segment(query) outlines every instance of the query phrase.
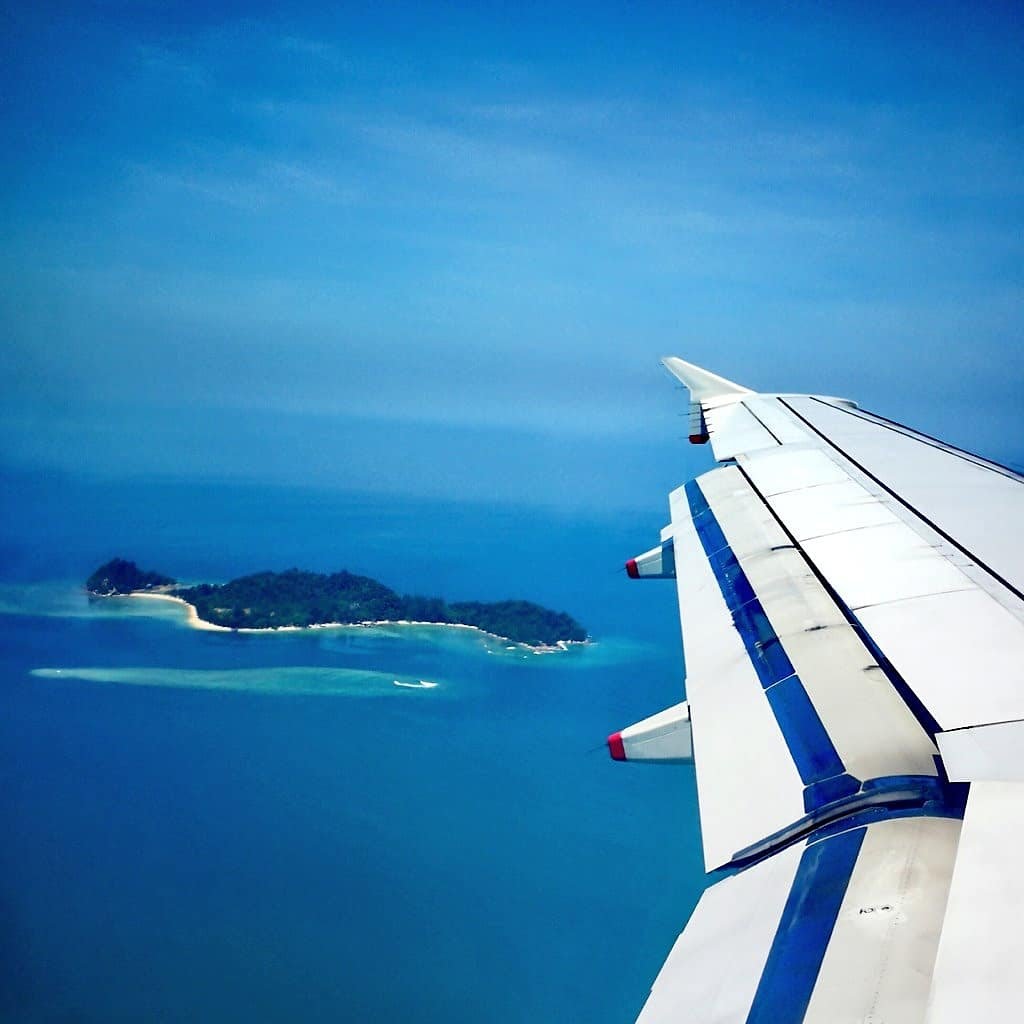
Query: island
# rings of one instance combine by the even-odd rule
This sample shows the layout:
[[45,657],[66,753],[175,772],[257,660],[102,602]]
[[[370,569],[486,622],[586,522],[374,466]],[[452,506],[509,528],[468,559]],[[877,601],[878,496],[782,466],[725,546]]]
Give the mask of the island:
[[344,571],[326,574],[290,569],[283,572],[262,572],[240,577],[227,583],[184,586],[169,576],[139,569],[136,563],[117,557],[95,570],[84,584],[91,597],[163,596],[189,605],[198,623],[234,630],[266,630],[334,625],[441,624],[473,627],[506,640],[537,649],[556,648],[587,641],[587,631],[567,613],[553,611],[526,600],[445,602],[442,598],[400,594],[372,578]]

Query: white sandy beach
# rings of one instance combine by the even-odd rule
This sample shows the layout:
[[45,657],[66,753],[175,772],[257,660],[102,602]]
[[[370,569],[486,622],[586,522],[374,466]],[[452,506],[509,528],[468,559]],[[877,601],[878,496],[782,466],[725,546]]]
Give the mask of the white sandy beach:
[[183,606],[188,610],[187,617],[187,624],[198,629],[214,631],[231,631],[230,627],[214,624],[200,618],[195,607],[181,598],[173,595],[148,591],[136,591],[124,596],[135,598],[145,598],[173,602]]
[[272,627],[242,627],[234,628],[212,623],[199,617],[195,606],[181,598],[170,594],[151,591],[136,591],[121,596],[169,601],[183,606],[188,610],[187,624],[194,628],[206,630],[246,633],[273,633],[320,629],[344,629],[399,626],[408,627],[429,627],[474,630],[483,636],[530,650],[535,654],[545,654],[568,650],[570,646],[586,644],[590,641],[559,641],[554,645],[532,645],[520,642],[486,631],[475,625],[459,623],[443,623],[412,620],[369,620],[357,623],[343,623],[339,622],[317,623],[306,626],[287,625]]

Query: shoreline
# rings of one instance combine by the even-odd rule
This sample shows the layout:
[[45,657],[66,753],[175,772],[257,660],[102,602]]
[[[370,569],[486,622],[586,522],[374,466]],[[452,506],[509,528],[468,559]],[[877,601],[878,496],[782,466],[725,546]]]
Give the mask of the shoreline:
[[590,640],[561,640],[552,645],[542,644],[533,645],[496,634],[471,624],[432,622],[413,620],[369,620],[352,623],[332,622],[311,624],[306,626],[290,625],[263,627],[230,627],[210,622],[201,618],[196,607],[182,598],[175,595],[151,591],[133,591],[126,594],[104,595],[89,593],[93,597],[144,598],[170,601],[183,606],[188,610],[187,625],[193,628],[210,631],[249,633],[301,632],[306,630],[360,628],[388,626],[424,626],[475,630],[483,636],[524,648],[535,654],[545,654],[568,650],[573,646],[582,646],[590,644]]
[[[127,594],[109,595],[110,596],[129,598],[143,598],[169,601],[184,606],[187,610],[187,624],[194,628],[211,631],[223,631],[232,632],[231,628],[206,621],[200,618],[196,607],[182,598],[169,594],[146,591],[134,591]],[[104,595],[90,595],[94,596],[106,596]]]

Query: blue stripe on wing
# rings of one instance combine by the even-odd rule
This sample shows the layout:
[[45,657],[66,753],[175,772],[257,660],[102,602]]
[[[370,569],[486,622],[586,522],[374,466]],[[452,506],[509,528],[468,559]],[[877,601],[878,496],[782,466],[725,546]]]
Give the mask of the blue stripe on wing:
[[[805,809],[809,811],[820,805],[817,801],[823,796],[827,800],[859,790],[860,782],[845,774],[843,764],[750,583],[729,546],[719,524],[696,481],[690,481],[685,488],[695,528],[738,632],[766,694],[805,789]],[[820,790],[817,785],[836,779]]]
[[892,808],[918,807],[962,817],[962,797],[940,776],[895,775],[862,781],[849,774],[786,652],[696,480],[688,482],[685,488],[695,528],[722,594],[804,786],[805,817],[734,855],[733,863],[757,859],[765,853],[793,841],[825,823],[871,805],[884,804]]
[[797,1024],[804,1019],[837,918],[866,833],[866,828],[859,828],[810,845],[804,851],[745,1024]]

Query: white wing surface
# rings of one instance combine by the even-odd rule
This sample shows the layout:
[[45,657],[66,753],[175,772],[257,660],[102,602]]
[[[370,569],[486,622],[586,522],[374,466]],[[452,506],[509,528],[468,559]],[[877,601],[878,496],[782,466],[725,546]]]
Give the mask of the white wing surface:
[[690,389],[690,440],[709,443],[721,466],[670,494],[671,521],[658,546],[626,564],[633,578],[676,578],[687,672],[686,702],[608,738],[617,760],[695,761],[705,864],[713,879],[652,988],[640,1022],[933,1022],[1019,1019],[1024,991],[1014,964],[1024,956],[1024,873],[1016,867],[1024,825],[1024,477],[836,398],[755,393],[674,357],[665,366]]

